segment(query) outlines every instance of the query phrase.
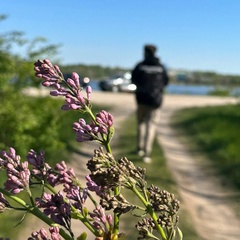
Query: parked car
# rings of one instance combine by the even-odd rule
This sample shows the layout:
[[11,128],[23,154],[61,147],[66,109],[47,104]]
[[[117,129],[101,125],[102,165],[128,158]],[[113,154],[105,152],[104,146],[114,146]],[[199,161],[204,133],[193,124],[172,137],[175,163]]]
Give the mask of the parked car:
[[100,81],[99,84],[100,89],[104,91],[121,92],[134,92],[136,89],[136,85],[131,83],[131,73],[129,72],[124,72],[111,77],[111,78],[104,80]]

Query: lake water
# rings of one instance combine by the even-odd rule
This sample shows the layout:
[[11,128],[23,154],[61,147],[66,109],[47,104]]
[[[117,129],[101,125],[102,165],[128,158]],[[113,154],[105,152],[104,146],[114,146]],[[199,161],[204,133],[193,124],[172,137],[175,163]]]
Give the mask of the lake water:
[[[216,87],[217,86],[207,85],[185,85],[173,84],[169,84],[166,88],[166,93],[171,94],[175,94],[194,95],[207,95],[211,92],[216,89]],[[89,84],[93,89],[95,91],[101,91],[101,90],[98,85],[99,82],[95,80],[91,80]],[[240,96],[240,87],[235,87],[230,90],[232,96]],[[222,90],[224,87],[221,87]],[[218,89],[220,89],[221,88],[217,88]]]

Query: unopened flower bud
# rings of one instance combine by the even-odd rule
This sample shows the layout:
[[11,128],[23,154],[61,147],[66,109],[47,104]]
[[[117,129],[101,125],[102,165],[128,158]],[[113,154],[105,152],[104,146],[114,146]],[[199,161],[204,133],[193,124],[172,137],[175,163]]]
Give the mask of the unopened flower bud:
[[39,233],[41,237],[41,238],[46,239],[48,239],[48,236],[46,230],[43,228],[41,228],[39,232]]
[[72,72],[71,76],[72,78],[72,80],[76,81],[74,82],[79,81],[79,76],[76,72]]
[[92,91],[92,90],[91,86],[87,86],[86,88],[87,98],[90,102],[90,98]]

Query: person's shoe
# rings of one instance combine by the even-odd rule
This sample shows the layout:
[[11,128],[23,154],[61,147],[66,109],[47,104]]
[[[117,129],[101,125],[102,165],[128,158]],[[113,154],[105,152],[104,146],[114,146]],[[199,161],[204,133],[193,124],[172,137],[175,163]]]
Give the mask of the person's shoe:
[[142,150],[138,150],[138,155],[139,157],[143,157],[145,154],[146,153]]
[[149,157],[145,156],[144,158],[143,156],[143,162],[146,163],[151,163],[152,159]]

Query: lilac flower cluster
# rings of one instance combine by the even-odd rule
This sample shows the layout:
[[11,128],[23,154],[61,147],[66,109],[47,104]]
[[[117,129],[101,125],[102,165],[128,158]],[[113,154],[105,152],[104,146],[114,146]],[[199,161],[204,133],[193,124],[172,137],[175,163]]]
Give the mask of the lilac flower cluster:
[[98,138],[98,134],[99,130],[98,126],[94,123],[90,124],[87,124],[85,120],[81,118],[80,118],[78,122],[74,122],[73,125],[73,129],[76,135],[76,141],[81,142],[95,140],[99,139]]
[[101,196],[105,193],[109,193],[110,190],[117,186],[123,186],[127,188],[136,185],[141,188],[146,185],[145,179],[145,169],[139,167],[135,167],[134,164],[125,157],[120,159],[116,161],[112,154],[107,152],[106,154],[101,146],[99,149],[94,151],[93,157],[87,162],[87,166],[90,172],[91,172],[87,178],[88,182],[87,182],[89,189],[94,191]]
[[94,140],[101,142],[101,136],[98,135],[101,134],[110,135],[110,130],[113,124],[113,116],[109,113],[104,110],[100,111],[102,112],[96,114],[96,119],[91,124],[87,124],[85,120],[81,117],[78,122],[74,122],[73,125],[73,129],[76,135],[76,141],[81,142],[87,141]]
[[[95,240],[118,240],[122,239],[123,234],[119,232],[119,221],[121,215],[128,212],[141,211],[141,220],[137,223],[136,227],[140,235],[138,239],[160,239],[173,240],[179,230],[177,226],[179,218],[177,214],[179,209],[179,201],[171,194],[152,185],[148,188],[145,178],[145,169],[136,166],[125,157],[116,160],[111,152],[110,142],[114,132],[112,115],[104,110],[94,115],[91,109],[90,98],[92,90],[90,86],[86,88],[87,98],[82,96],[78,73],[73,72],[70,78],[64,79],[62,72],[57,65],[53,65],[48,59],[36,61],[35,68],[36,76],[43,79],[43,86],[55,88],[49,92],[53,96],[63,96],[65,100],[62,110],[76,110],[87,113],[92,118],[90,125],[82,118],[73,123],[73,129],[76,135],[76,140],[80,142],[93,140],[101,144],[100,148],[94,151],[94,155],[86,164],[90,173],[85,177],[87,187],[82,187],[73,169],[68,167],[64,161],[57,163],[53,169],[46,163],[44,150],[38,153],[33,150],[29,151],[23,163],[13,147],[9,152],[4,151],[0,153],[0,170],[6,170],[7,178],[4,189],[0,187],[0,213],[8,209],[23,210],[33,214],[41,219],[51,226],[48,231],[42,228],[38,231],[34,231],[28,240],[61,240],[61,237],[68,240],[75,239],[71,224],[73,218],[81,221],[95,236]],[[140,200],[141,206],[131,204],[124,195],[123,187],[129,190]],[[41,186],[42,194],[34,200],[31,191],[32,186]],[[15,195],[24,189],[29,193],[29,203]],[[21,208],[14,207],[5,199],[5,195],[22,206]],[[86,208],[85,203],[88,199],[95,207],[93,212]],[[77,239],[86,239],[87,235],[83,232]],[[98,196],[97,200],[91,195],[91,191],[95,192]],[[112,209],[114,216],[104,212]],[[62,190],[57,192],[56,186],[61,186]],[[155,232],[161,237],[154,236]],[[50,191],[45,193],[46,188]]]
[[36,198],[36,203],[37,207],[42,208],[44,208],[44,213],[48,216],[56,223],[68,228],[69,229],[70,228],[71,218],[71,208],[69,204],[64,201],[64,199],[63,195],[60,191],[58,194],[52,194],[44,193],[42,197],[40,198]]
[[113,116],[109,113],[104,110],[100,111],[102,112],[96,114],[96,121],[99,125],[99,132],[104,133],[102,134],[107,134],[110,128],[112,127],[113,123]]
[[88,190],[96,193],[96,195],[102,197],[100,196],[104,195],[104,192],[101,186],[97,185],[91,178],[88,174],[85,178],[87,181],[86,183]]
[[99,230],[100,234],[104,235],[104,239],[111,239],[111,235],[113,228],[113,219],[111,215],[109,214],[106,215],[104,209],[100,206],[99,206],[95,208],[91,214],[90,212],[90,216],[93,220],[93,226],[97,229]]
[[30,170],[28,168],[28,162],[26,161],[21,163],[20,160],[20,156],[16,155],[16,153],[15,149],[11,148],[10,147],[10,152],[8,153],[4,150],[0,155],[0,167],[5,169],[7,174],[7,180],[4,185],[5,185],[5,190],[10,191],[14,194],[16,194],[25,189],[28,189],[29,185],[30,174]]
[[87,188],[81,188],[80,185],[79,181],[75,174],[73,169],[71,168],[68,169],[66,164],[64,161],[60,161],[62,162],[56,164],[55,167],[55,171],[52,171],[48,176],[48,181],[50,185],[54,187],[57,185],[62,184],[63,186],[63,190],[66,194],[66,196],[68,200],[72,200],[71,203],[75,208],[81,210],[82,212],[82,206],[85,202],[87,198],[88,191]]
[[44,228],[42,228],[38,231],[34,231],[31,235],[33,235],[27,239],[30,240],[60,240],[62,239],[59,233],[59,228],[57,227],[50,227],[49,230],[51,237],[51,239],[49,236],[47,232]]
[[45,162],[45,153],[46,152],[42,151],[38,154],[37,152],[32,149],[28,152],[28,153],[26,157],[29,164],[32,165],[32,172],[35,176],[42,177],[42,178],[47,175],[47,174],[51,169],[51,167],[46,163]]
[[38,61],[34,63],[34,69],[36,72],[36,76],[39,78],[45,79],[44,80],[42,84],[42,85],[48,87],[60,82],[64,80],[63,75],[60,69],[57,65],[53,65],[48,59],[43,59],[45,60],[38,60]]
[[179,217],[177,214],[180,206],[180,202],[176,199],[175,198],[173,194],[171,194],[165,190],[162,190],[157,187],[153,185],[151,185],[151,186],[147,188],[149,195],[149,201],[152,208],[158,215],[157,218],[157,223],[154,223],[153,219],[151,218],[144,218],[139,221],[138,222],[136,226],[137,230],[138,230],[140,235],[142,236],[137,239],[145,239],[151,235],[152,235],[153,230],[156,230],[157,228],[157,224],[171,232],[174,233],[177,227],[177,225],[179,221]]
[[[7,180],[5,183],[5,190],[10,191],[14,194],[16,194],[23,190],[30,191],[31,184],[49,184],[53,187],[62,184],[65,195],[60,192],[57,194],[53,194],[43,193],[43,197],[36,198],[36,205],[39,209],[44,208],[43,212],[53,220],[54,222],[63,226],[71,233],[71,208],[73,207],[82,214],[83,212],[83,205],[87,198],[88,193],[87,188],[81,188],[78,180],[72,168],[68,168],[64,161],[57,163],[53,170],[45,161],[45,154],[42,150],[39,154],[31,149],[27,155],[27,161],[21,162],[20,156],[17,155],[14,148],[10,148],[9,154],[5,150],[1,154],[2,158],[0,158],[0,167],[6,170],[7,176]],[[1,192],[0,195],[0,212],[2,212],[9,208],[13,208],[5,198]],[[31,170],[28,169],[29,165],[33,166]],[[40,236],[42,230],[35,236]],[[30,177],[34,178],[30,181]],[[33,182],[34,179],[38,181]],[[33,239],[39,239],[38,237]]]
[[34,69],[36,73],[35,75],[39,78],[45,79],[42,83],[43,86],[48,87],[50,86],[56,89],[50,91],[50,95],[55,96],[65,96],[65,103],[62,107],[63,110],[85,110],[85,108],[91,106],[89,105],[90,99],[90,95],[92,91],[91,87],[89,85],[86,89],[87,94],[87,98],[84,98],[81,92],[82,89],[80,85],[79,76],[77,73],[73,72],[70,79],[65,80],[62,73],[60,69],[57,65],[53,65],[48,59],[39,60],[33,65],[36,65]]
[[[43,86],[49,87],[50,86],[56,88],[50,91],[50,95],[55,96],[65,96],[65,103],[62,107],[63,110],[79,110],[86,111],[90,106],[90,97],[92,90],[90,86],[86,87],[87,98],[83,97],[81,93],[82,89],[79,82],[79,75],[73,71],[71,78],[65,79],[64,78],[62,73],[57,65],[54,65],[47,59],[43,60],[39,60],[34,64],[35,68],[36,76],[45,80],[42,82]],[[111,134],[113,122],[113,116],[109,113],[104,110],[97,114],[95,118],[91,124],[87,124],[84,119],[80,118],[78,122],[74,122],[73,129],[76,134],[76,140],[79,142],[94,140],[102,142],[101,137],[98,136],[98,134],[106,134],[108,139]]]
[[[48,164],[44,163],[44,152],[42,151],[38,155],[33,149],[28,153],[27,158],[29,162],[34,167],[32,171],[37,175],[35,176],[40,176],[44,179],[53,187],[61,184],[63,187],[63,192],[65,192],[65,195],[68,200],[68,204],[70,207],[70,204],[80,211],[82,211],[82,206],[85,202],[87,198],[88,193],[87,188],[81,188],[79,181],[74,172],[73,168],[68,168],[65,162],[61,160],[61,162],[56,164],[53,170]],[[55,217],[55,210],[51,216],[52,220],[56,221]],[[51,200],[55,200],[59,202],[59,197],[56,197]],[[45,199],[49,199],[49,195],[45,195]],[[60,220],[61,217],[59,213],[58,217]],[[41,203],[38,207],[42,207]],[[40,199],[37,199],[38,204]],[[61,221],[62,224],[66,222]]]
[[77,179],[73,169],[71,168],[68,169],[66,164],[64,161],[60,161],[62,162],[56,164],[55,167],[55,171],[53,171],[49,174],[48,179],[48,181],[53,187],[60,184],[69,184],[73,183],[74,178],[76,181]]

